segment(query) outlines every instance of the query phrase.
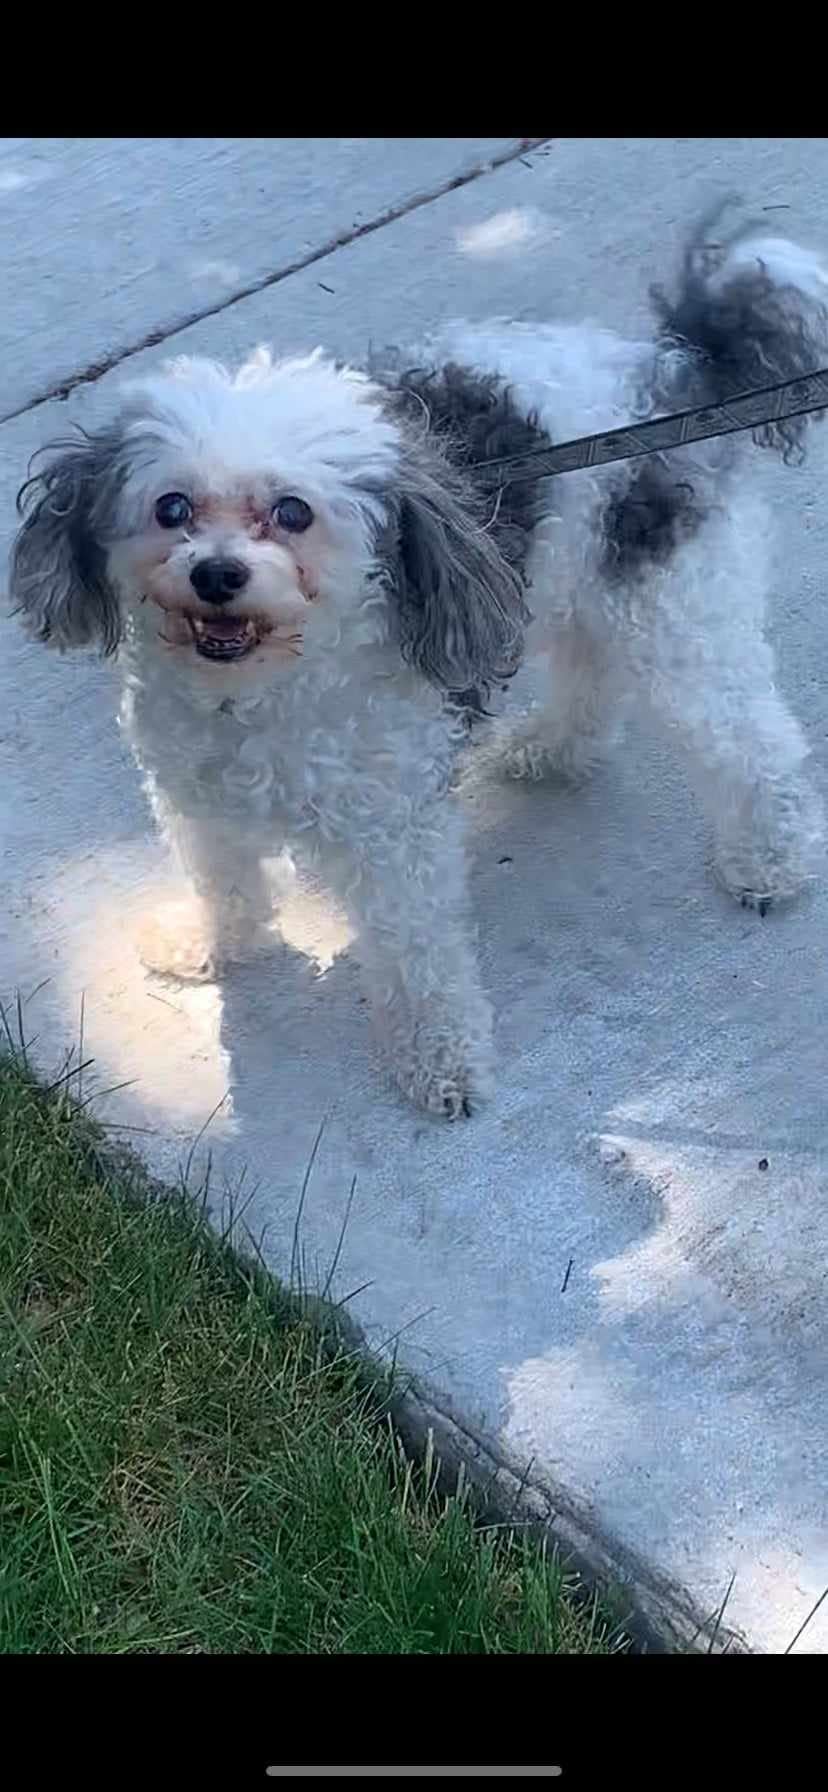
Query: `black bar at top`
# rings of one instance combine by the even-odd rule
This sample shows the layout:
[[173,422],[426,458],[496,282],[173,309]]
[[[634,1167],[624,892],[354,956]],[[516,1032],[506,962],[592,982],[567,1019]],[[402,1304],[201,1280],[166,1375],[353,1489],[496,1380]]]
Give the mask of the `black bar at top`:
[[562,1776],[562,1769],[559,1765],[515,1766],[427,1766],[423,1765],[373,1766],[309,1766],[271,1765],[266,1768],[266,1776],[274,1778],[305,1777],[309,1778],[356,1777],[413,1777],[424,1778],[441,1777],[556,1778]]

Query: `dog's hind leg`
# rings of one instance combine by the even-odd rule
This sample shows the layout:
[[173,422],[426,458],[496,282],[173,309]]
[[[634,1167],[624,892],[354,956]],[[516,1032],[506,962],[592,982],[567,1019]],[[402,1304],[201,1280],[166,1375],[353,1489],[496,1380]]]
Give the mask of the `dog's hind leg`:
[[668,571],[651,577],[646,592],[636,591],[636,610],[649,609],[648,628],[628,637],[629,665],[654,714],[685,753],[695,783],[714,830],[716,871],[721,882],[736,899],[763,912],[770,904],[792,898],[814,877],[823,836],[823,807],[804,770],[808,750],[801,730],[776,686],[774,655],[763,631],[764,573],[732,535],[734,518],[729,525],[681,552]]
[[580,783],[591,775],[611,740],[616,719],[614,682],[610,641],[574,619],[548,632],[534,672],[537,694],[529,712],[497,725],[490,744],[483,749],[488,764],[502,775],[520,780],[559,779],[568,783]]
[[654,711],[687,752],[700,797],[712,820],[715,839],[715,868],[720,881],[741,904],[764,911],[773,903],[793,898],[814,875],[824,825],[818,797],[801,771],[807,751],[801,730],[773,684],[773,662],[767,643],[754,642],[749,663],[718,660],[706,668],[704,702],[689,666],[683,674],[659,672],[649,687]]

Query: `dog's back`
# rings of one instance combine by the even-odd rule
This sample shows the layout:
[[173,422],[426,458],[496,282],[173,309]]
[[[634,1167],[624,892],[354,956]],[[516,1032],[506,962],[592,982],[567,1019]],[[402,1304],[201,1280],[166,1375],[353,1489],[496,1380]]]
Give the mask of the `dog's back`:
[[[561,577],[578,576],[580,568],[610,580],[627,579],[664,561],[700,528],[728,478],[742,467],[749,438],[738,437],[547,481],[531,480],[531,451],[545,442],[565,440],[796,378],[828,363],[828,272],[815,253],[748,225],[722,236],[720,207],[693,230],[683,254],[673,294],[653,288],[654,331],[649,339],[631,341],[588,323],[573,325],[496,322],[450,325],[431,346],[439,372],[417,369],[400,381],[455,459],[492,495],[492,526],[512,563],[527,565],[527,538],[539,517],[553,513],[561,522],[557,551]],[[754,432],[754,445],[775,450],[787,460],[802,457],[810,418],[804,416],[766,424]],[[519,479],[487,463],[527,452]]]

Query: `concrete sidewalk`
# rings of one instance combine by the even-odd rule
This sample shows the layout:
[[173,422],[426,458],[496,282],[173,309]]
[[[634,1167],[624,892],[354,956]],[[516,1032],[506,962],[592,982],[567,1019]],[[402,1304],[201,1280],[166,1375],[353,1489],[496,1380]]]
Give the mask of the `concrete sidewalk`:
[[[0,708],[3,898],[0,920],[0,996],[22,993],[37,1060],[51,1068],[83,1025],[99,1088],[125,1083],[96,1107],[169,1176],[212,1114],[195,1159],[212,1150],[214,1183],[248,1195],[246,1219],[278,1272],[289,1267],[299,1191],[321,1122],[325,1121],[301,1220],[306,1274],[325,1282],[355,1177],[357,1184],[333,1289],[375,1346],[394,1341],[422,1391],[418,1417],[483,1477],[494,1473],[593,1567],[628,1578],[639,1609],[664,1638],[688,1638],[720,1605],[734,1575],[722,1635],[757,1651],[784,1651],[828,1583],[828,1380],[825,1024],[827,883],[811,902],[763,921],[732,906],[706,874],[706,839],[678,764],[642,734],[586,793],[488,789],[469,794],[475,853],[473,884],[485,977],[495,1002],[502,1074],[497,1100],[467,1127],[444,1128],[409,1113],[383,1080],[340,922],[321,898],[287,894],[285,950],[275,953],[271,979],[240,970],[218,988],[174,989],[145,980],[131,939],[131,919],[170,877],[115,725],[116,678],[108,667],[30,647],[4,619]],[[35,447],[102,412],[122,374],[188,348],[233,358],[263,339],[286,351],[317,343],[357,358],[369,342],[406,341],[449,315],[592,316],[621,328],[642,325],[649,281],[667,277],[686,223],[716,195],[736,189],[777,226],[828,248],[828,140],[549,140],[529,151],[508,140],[213,140],[22,142],[0,144],[4,336],[0,477],[6,541],[13,531],[13,495]],[[772,621],[782,680],[807,731],[823,787],[828,759],[825,586],[827,431],[802,470],[762,465],[780,528],[779,580]],[[795,1644],[796,1653],[828,1650],[828,1601]],[[124,365],[90,380],[90,369],[125,355]],[[65,402],[40,397],[82,379]]]

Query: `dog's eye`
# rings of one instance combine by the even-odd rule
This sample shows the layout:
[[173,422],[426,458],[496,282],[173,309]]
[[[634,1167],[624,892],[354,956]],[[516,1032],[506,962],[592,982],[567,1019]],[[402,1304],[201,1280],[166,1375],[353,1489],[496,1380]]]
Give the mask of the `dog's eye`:
[[155,519],[161,527],[169,529],[183,527],[192,519],[192,506],[187,497],[180,493],[173,492],[162,495],[157,501],[155,507]]
[[273,508],[273,520],[286,531],[299,533],[305,531],[313,521],[313,511],[303,499],[294,495],[285,495],[280,498]]

